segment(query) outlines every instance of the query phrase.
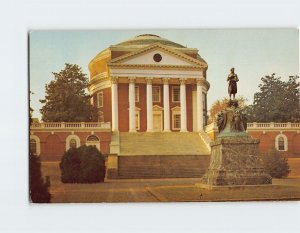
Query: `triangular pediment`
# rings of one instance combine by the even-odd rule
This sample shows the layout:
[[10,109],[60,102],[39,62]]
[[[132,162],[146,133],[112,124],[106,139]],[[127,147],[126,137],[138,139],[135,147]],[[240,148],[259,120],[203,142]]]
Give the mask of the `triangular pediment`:
[[164,108],[158,105],[154,105],[152,109],[154,110],[152,111],[162,111]]
[[197,67],[205,67],[208,65],[203,62],[189,56],[181,52],[159,43],[154,44],[139,50],[116,58],[110,61],[109,64],[111,66],[117,65],[132,66],[140,66],[144,65],[153,66],[174,66]]
[[171,111],[180,111],[181,110],[180,106],[176,106],[172,108],[171,107]]

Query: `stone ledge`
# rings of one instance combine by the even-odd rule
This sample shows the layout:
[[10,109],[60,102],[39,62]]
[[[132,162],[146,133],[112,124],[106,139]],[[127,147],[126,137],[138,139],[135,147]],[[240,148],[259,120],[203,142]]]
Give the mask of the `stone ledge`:
[[268,184],[256,185],[226,185],[220,186],[204,184],[205,183],[196,183],[195,185],[197,188],[211,190],[225,190],[223,191],[230,190],[244,190],[248,188],[256,188],[271,187],[280,187],[281,185]]

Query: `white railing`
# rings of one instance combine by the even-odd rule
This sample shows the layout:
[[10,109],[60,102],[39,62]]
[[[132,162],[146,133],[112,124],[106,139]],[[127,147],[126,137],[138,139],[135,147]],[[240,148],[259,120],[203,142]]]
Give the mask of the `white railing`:
[[40,123],[32,123],[31,127],[29,128],[34,129],[81,129],[79,128],[86,129],[109,129],[112,127],[111,126],[110,122],[44,122]]
[[[293,123],[289,122],[285,123],[276,123],[272,122],[266,123],[261,123],[254,122],[250,123],[247,123],[247,129],[253,130],[254,129],[300,129],[300,123]],[[216,131],[218,130],[216,122],[213,122],[205,127],[205,132]]]

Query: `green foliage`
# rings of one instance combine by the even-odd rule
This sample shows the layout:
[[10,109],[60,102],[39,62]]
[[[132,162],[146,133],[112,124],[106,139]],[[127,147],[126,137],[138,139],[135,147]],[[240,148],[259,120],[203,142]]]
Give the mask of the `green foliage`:
[[283,178],[287,177],[290,171],[288,161],[280,152],[274,149],[273,149],[262,155],[262,158],[263,162],[266,172],[270,174],[273,178]]
[[52,121],[53,122],[71,122],[94,121],[97,119],[97,111],[95,107],[90,104],[90,96],[86,94],[86,90],[88,86],[88,81],[86,75],[82,73],[82,69],[78,65],[72,64],[65,64],[65,68],[58,73],[53,72],[54,78],[50,83],[45,86],[46,94],[45,99],[39,101],[44,104],[44,105],[40,111],[42,115],[42,120],[46,122]]
[[45,182],[43,178],[42,179],[41,170],[41,165],[40,158],[34,154],[30,153],[29,158],[29,179],[30,197],[32,202],[35,203],[49,203],[51,199],[51,195],[48,190],[50,186],[50,181],[48,176]]
[[249,122],[300,122],[300,112],[299,99],[300,95],[299,82],[299,76],[290,76],[288,81],[282,81],[280,77],[275,77],[275,73],[271,75],[268,75],[262,78],[262,84],[259,85],[260,91],[254,94],[254,103],[246,108],[247,113]]
[[98,150],[95,146],[88,146],[84,145],[78,148],[71,148],[65,152],[63,156],[60,164],[61,174],[61,181],[64,183],[88,183],[103,182],[105,175],[105,165],[104,156]]
[[[215,119],[218,113],[222,110],[226,108],[228,101],[229,103],[229,98],[224,98],[220,100],[217,100],[214,102],[209,110],[209,116],[208,123],[212,123]],[[246,107],[246,103],[247,99],[245,97],[241,96],[240,96],[235,99],[238,101],[239,106],[242,110]]]

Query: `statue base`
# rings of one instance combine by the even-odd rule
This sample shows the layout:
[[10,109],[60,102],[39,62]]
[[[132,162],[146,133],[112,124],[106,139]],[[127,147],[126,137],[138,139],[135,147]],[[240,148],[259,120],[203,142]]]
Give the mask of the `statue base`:
[[211,145],[212,153],[209,167],[205,175],[201,179],[201,183],[196,185],[209,188],[216,186],[223,186],[246,185],[258,185],[271,184],[272,180],[271,176],[265,172],[261,159],[259,157],[259,151],[258,147],[259,143],[259,139],[253,139],[247,134],[233,136],[234,132],[231,136],[217,137],[215,141]]

